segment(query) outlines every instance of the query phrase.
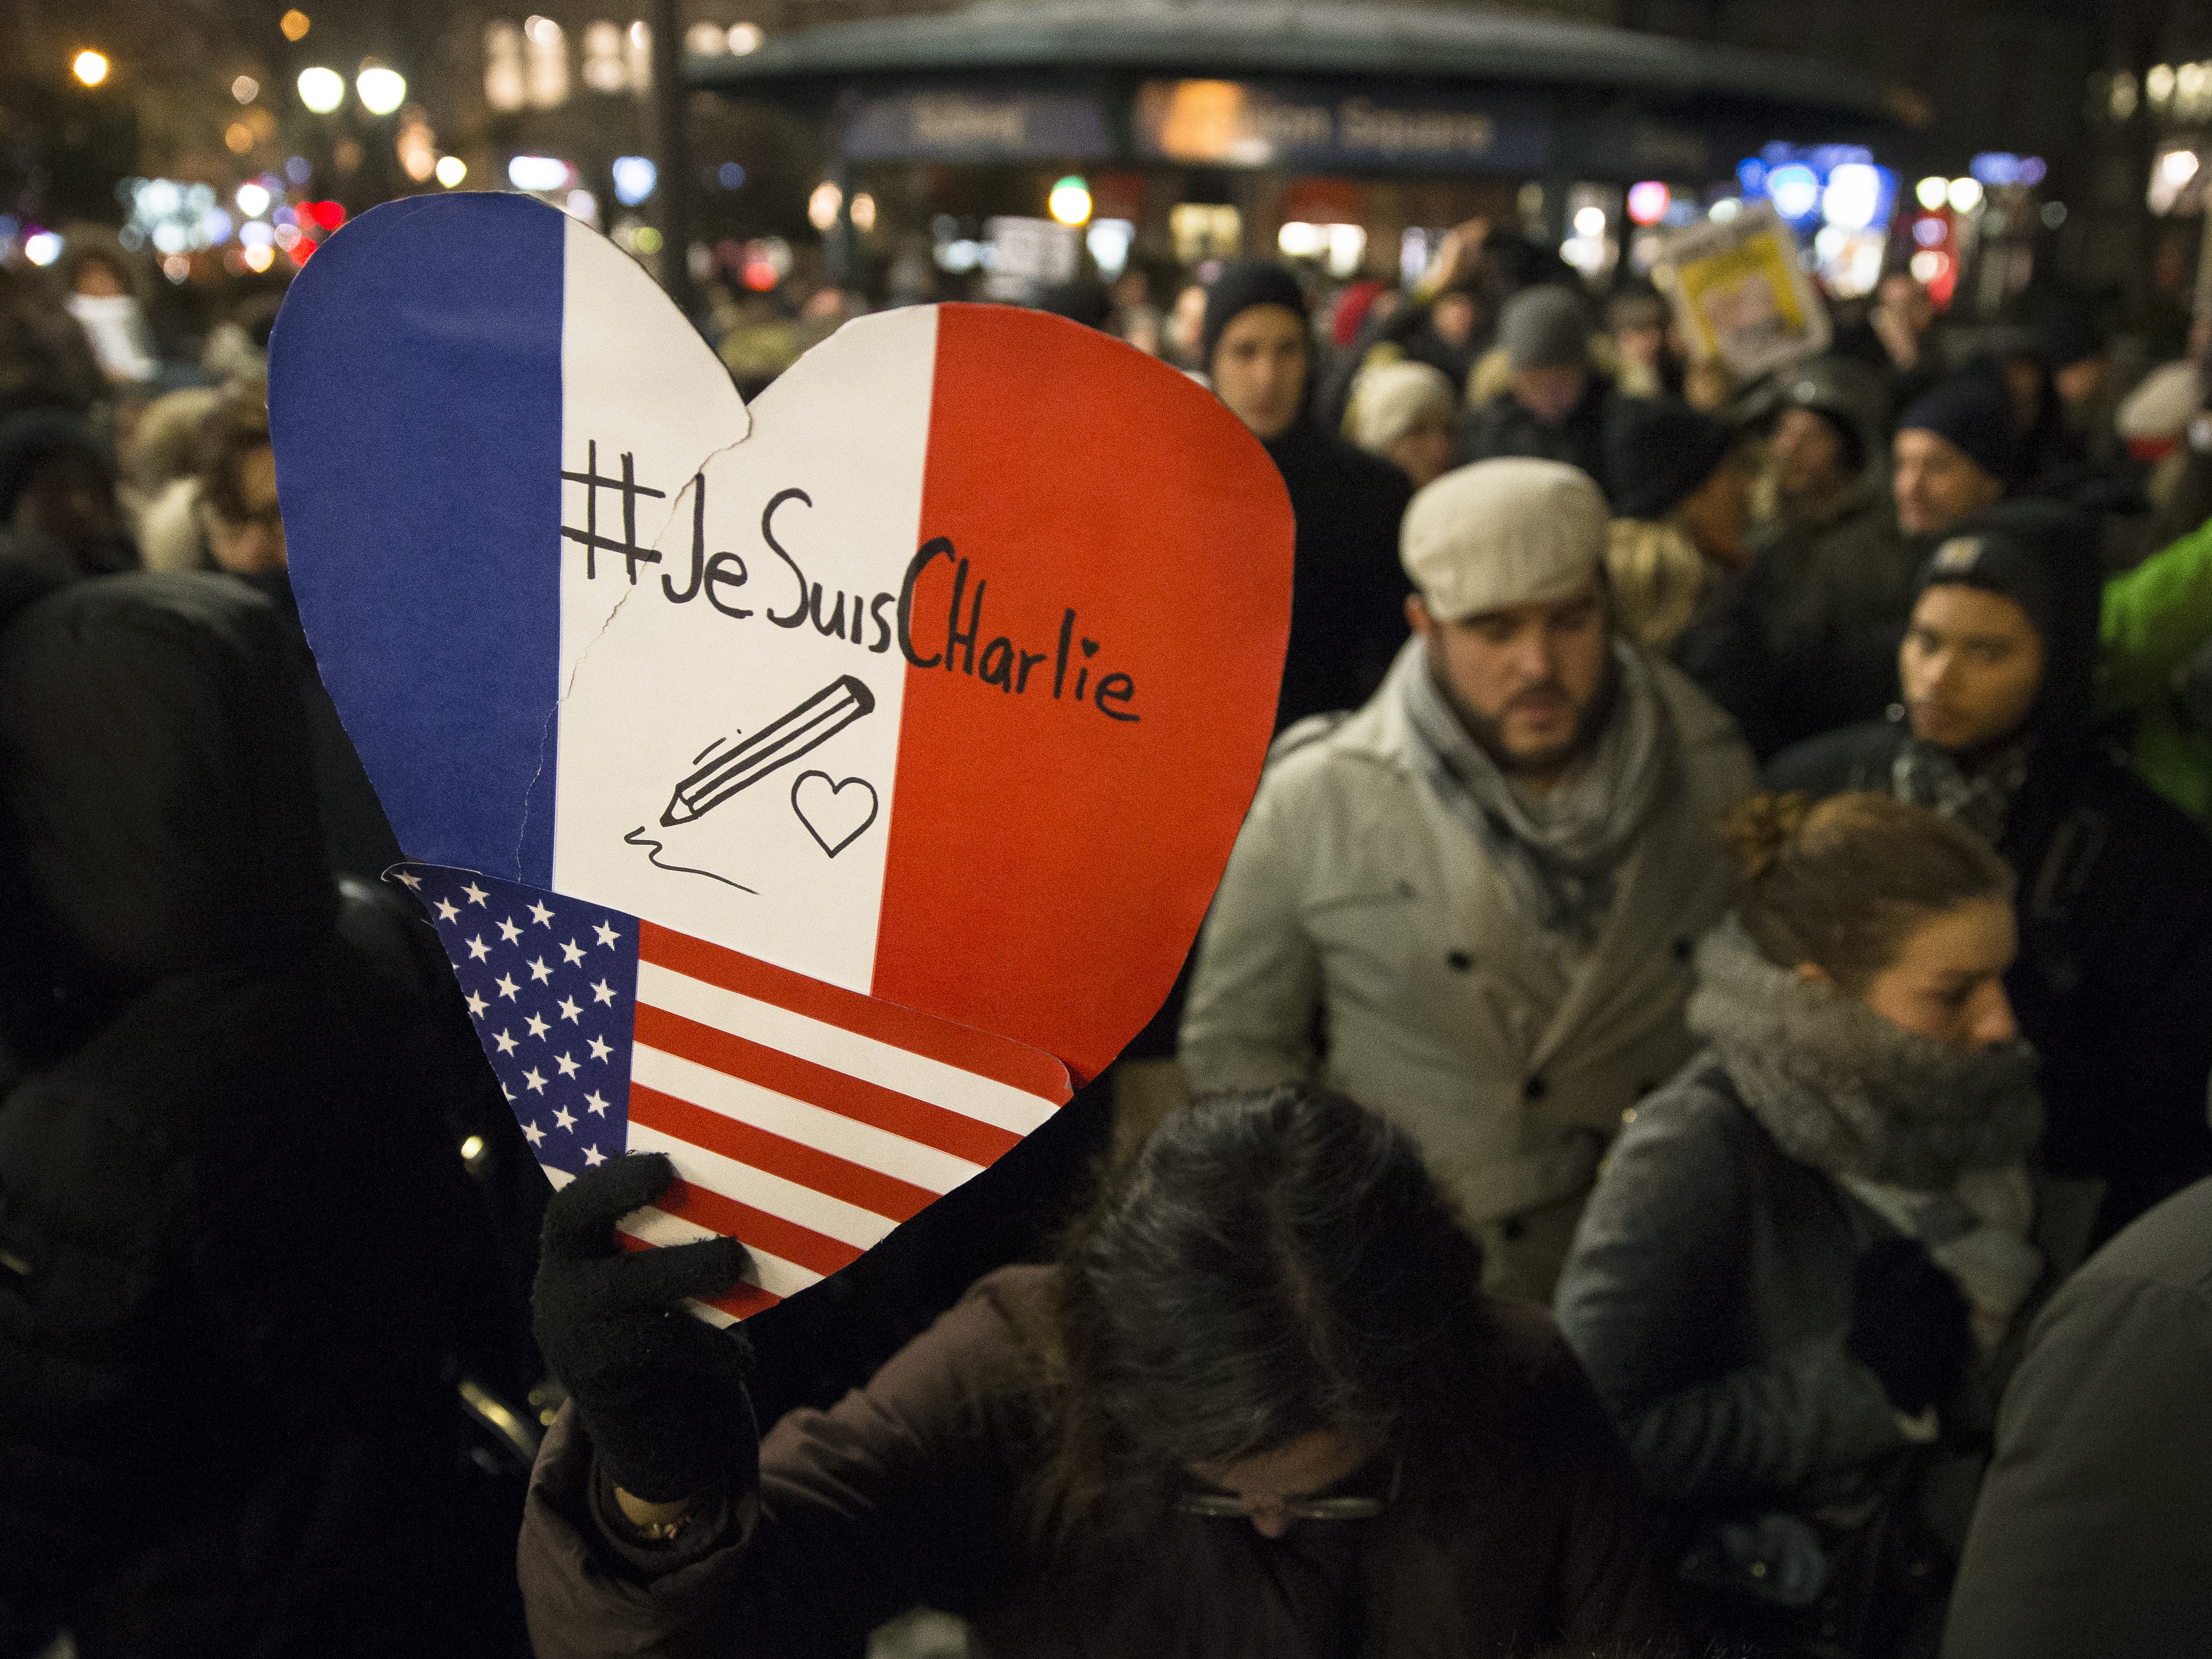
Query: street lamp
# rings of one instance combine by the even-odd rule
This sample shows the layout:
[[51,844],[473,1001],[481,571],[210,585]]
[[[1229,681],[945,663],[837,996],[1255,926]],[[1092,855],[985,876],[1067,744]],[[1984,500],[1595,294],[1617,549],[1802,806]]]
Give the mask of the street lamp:
[[79,52],[72,62],[72,73],[78,81],[88,88],[98,86],[106,78],[111,66],[108,58],[99,52],[88,49]]
[[406,82],[398,72],[380,65],[373,65],[362,70],[356,81],[356,90],[362,105],[370,113],[380,117],[391,114],[400,107],[406,97]]
[[343,78],[335,71],[326,67],[314,66],[302,70],[297,79],[297,88],[301,101],[310,112],[319,114],[328,114],[336,111],[343,100],[345,88]]

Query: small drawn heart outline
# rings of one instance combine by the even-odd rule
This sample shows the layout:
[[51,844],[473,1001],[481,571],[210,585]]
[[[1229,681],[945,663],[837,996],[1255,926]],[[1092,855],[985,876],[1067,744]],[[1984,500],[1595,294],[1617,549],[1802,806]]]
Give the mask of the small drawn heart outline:
[[[865,833],[874,823],[880,811],[880,798],[871,782],[856,776],[836,781],[828,773],[814,769],[800,774],[793,784],[790,799],[794,814],[828,857],[833,859]],[[799,801],[800,792],[810,779],[819,779],[829,787],[833,802],[847,788],[857,786],[866,792],[870,804],[867,814],[856,827],[833,845],[824,838]]]

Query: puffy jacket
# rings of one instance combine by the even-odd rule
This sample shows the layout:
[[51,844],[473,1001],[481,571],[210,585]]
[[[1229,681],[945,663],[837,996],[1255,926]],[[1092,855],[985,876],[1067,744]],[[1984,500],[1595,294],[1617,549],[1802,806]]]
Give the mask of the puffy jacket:
[[2097,707],[2100,714],[2131,719],[2130,745],[2133,768],[2150,787],[2208,829],[2212,830],[2212,733],[2180,712],[2174,693],[2176,675],[2212,635],[2212,520],[2127,572],[2107,580],[2102,592]]
[[[1713,826],[1755,781],[1747,753],[1727,719],[1668,665],[1651,663],[1674,742],[1674,778],[1624,866],[1600,941],[1571,972],[1522,917],[1474,834],[1425,782],[1396,684],[1402,673],[1426,672],[1421,652],[1410,646],[1375,699],[1322,736],[1310,727],[1285,734],[1238,839],[1205,928],[1179,1055],[1193,1088],[1265,1086],[1314,1075],[1408,1130],[1482,1237],[1492,1282],[1547,1299],[1603,1148],[1629,1106],[1676,1071],[1695,1048],[1683,1022],[1696,941],[1728,908],[1734,881]],[[1328,1048],[1316,1050],[1316,1016]]]
[[428,1031],[402,984],[345,937],[316,821],[303,726],[277,622],[265,601],[220,577],[129,575],[78,584],[31,605],[0,635],[0,802],[11,942],[3,1023],[17,1067],[0,1106],[0,1621],[21,1636],[62,1625],[82,1656],[410,1653],[490,1646],[479,1593],[454,1582],[468,1558],[455,1534],[456,1416],[440,1370],[497,1270],[440,1113]]

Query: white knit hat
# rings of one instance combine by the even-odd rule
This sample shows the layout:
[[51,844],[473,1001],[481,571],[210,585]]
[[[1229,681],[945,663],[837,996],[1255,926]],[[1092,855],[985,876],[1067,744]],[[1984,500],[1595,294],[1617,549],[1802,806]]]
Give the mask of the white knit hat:
[[1374,365],[1361,371],[1352,385],[1350,424],[1355,443],[1372,453],[1383,454],[1423,416],[1431,413],[1450,415],[1456,411],[1457,394],[1447,375],[1431,364],[1414,361],[1398,361]]
[[1607,547],[1609,514],[1604,497],[1588,475],[1565,464],[1532,459],[1498,459],[1455,469],[1417,492],[1406,513],[1401,527],[1401,563],[1434,617],[1446,622],[1517,605],[1553,602],[1580,592],[1600,573]]

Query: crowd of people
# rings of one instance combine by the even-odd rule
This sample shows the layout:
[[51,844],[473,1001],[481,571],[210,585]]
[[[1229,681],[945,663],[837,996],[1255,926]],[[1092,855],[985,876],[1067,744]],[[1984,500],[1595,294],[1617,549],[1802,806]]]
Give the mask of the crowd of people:
[[[1953,323],[1903,271],[1838,318],[1831,351],[1748,385],[1691,355],[1657,292],[1630,285],[1600,303],[1553,255],[1472,222],[1403,290],[1260,260],[1042,296],[1206,381],[1279,469],[1297,520],[1291,626],[1270,757],[1193,957],[1159,1017],[1058,1121],[822,1288],[726,1332],[682,1312],[745,1271],[734,1241],[626,1253],[614,1224],[672,1179],[665,1159],[617,1158],[549,1194],[475,1042],[435,939],[379,877],[400,854],[316,674],[290,594],[263,378],[276,295],[247,293],[181,353],[121,250],[87,239],[52,272],[0,272],[0,1655],[851,1653],[917,1605],[957,1617],[975,1654],[1555,1654],[1900,1659],[2199,1652],[2212,1616],[2212,343],[2127,386],[2093,306],[2032,289],[2000,326]],[[787,313],[719,300],[703,322],[749,392],[862,306],[828,288]]]

